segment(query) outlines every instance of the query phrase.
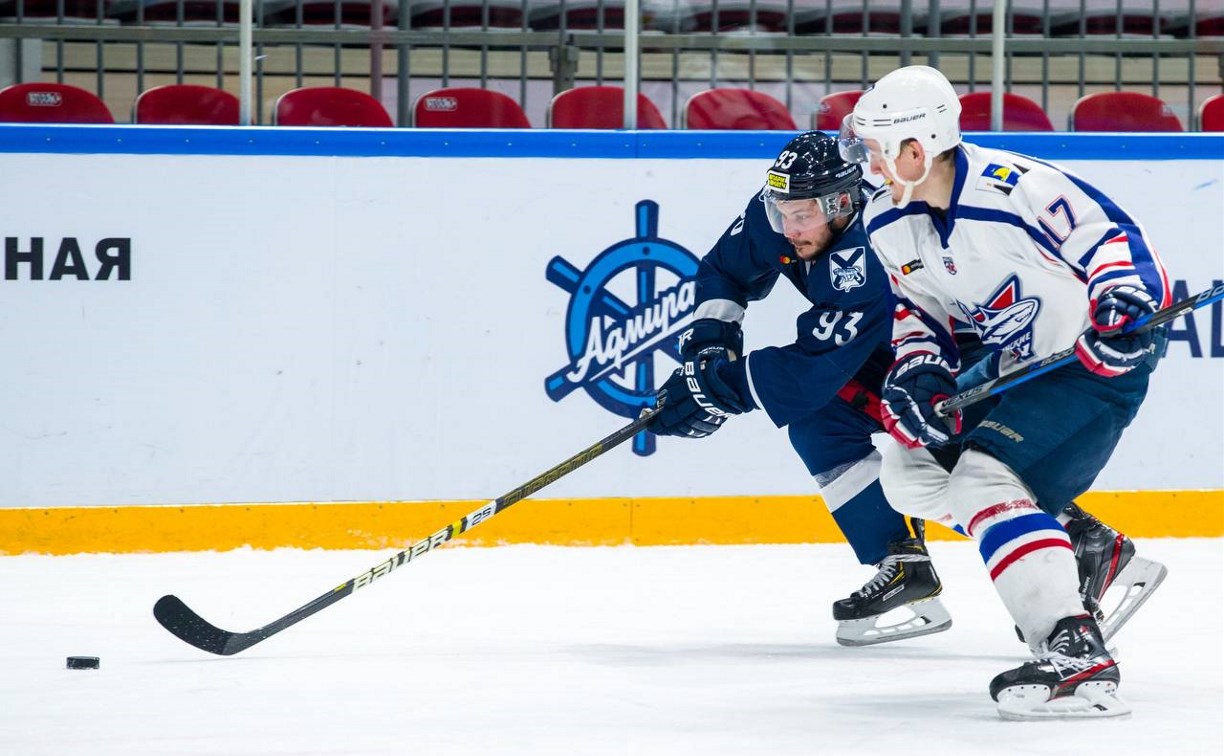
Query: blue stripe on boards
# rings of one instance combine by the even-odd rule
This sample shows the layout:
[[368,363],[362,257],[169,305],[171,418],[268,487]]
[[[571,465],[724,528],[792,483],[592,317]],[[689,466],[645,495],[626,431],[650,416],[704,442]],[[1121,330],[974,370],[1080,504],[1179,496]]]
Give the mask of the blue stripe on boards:
[[[575,131],[540,129],[502,130],[367,129],[312,129],[281,127],[179,127],[175,126],[0,124],[0,153],[258,155],[300,155],[374,157],[530,158],[651,159],[773,159],[794,132],[720,131]],[[1124,137],[1100,134],[976,134],[973,143],[986,147],[1016,151],[1047,160],[1161,160],[1176,159],[1217,160],[1224,151],[1224,134],[1129,134]]]
[[1064,533],[1063,529],[1053,517],[1043,512],[1037,512],[1005,520],[990,527],[982,537],[979,543],[979,550],[984,561],[988,563],[995,553],[1010,541],[1028,534],[1043,530]]

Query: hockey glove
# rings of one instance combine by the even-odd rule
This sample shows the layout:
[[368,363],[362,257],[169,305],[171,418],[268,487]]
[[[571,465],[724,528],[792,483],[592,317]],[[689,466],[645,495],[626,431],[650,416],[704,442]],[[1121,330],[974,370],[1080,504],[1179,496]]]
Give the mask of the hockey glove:
[[944,445],[961,430],[962,413],[958,410],[946,418],[936,414],[934,405],[956,393],[956,382],[946,362],[936,354],[921,352],[896,362],[885,377],[881,393],[882,421],[889,433],[907,448]]
[[679,336],[678,345],[682,357],[686,359],[691,358],[707,346],[718,346],[729,352],[728,358],[734,360],[743,355],[743,334],[739,324],[732,321],[724,321],[712,318],[703,318],[697,320]]
[[1155,335],[1154,330],[1126,333],[1143,319],[1157,311],[1158,305],[1146,291],[1129,285],[1120,285],[1109,289],[1094,303],[1090,318],[1092,327],[1079,337],[1076,343],[1076,354],[1083,366],[1095,374],[1106,377],[1115,377],[1126,373],[1143,362],[1150,354]]
[[756,406],[750,401],[745,401],[719,372],[735,370],[728,359],[728,350],[719,346],[707,346],[685,361],[664,384],[658,395],[663,407],[653,418],[647,428],[655,434],[697,438],[705,437],[718,430],[729,416],[749,411]]

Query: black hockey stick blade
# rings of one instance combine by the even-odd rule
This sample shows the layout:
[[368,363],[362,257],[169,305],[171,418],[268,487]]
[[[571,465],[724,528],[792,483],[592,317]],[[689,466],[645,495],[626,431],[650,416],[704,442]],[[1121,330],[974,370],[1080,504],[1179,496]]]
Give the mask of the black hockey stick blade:
[[[1034,363],[963,391],[936,405],[936,412],[943,417],[955,411],[1001,393],[1017,385],[1076,361],[1074,345]],[[1147,330],[1172,321],[1196,309],[1224,299],[1224,283],[1173,304],[1156,312],[1129,330],[1133,332]]]
[[217,627],[206,621],[175,595],[165,595],[154,605],[154,616],[165,629],[188,644],[207,652],[223,656],[234,655],[299,622],[438,546],[467,531],[628,440],[643,430],[662,405],[654,407],[645,409],[637,419],[529,481],[394,555],[385,561],[274,621],[250,632],[232,632]]
[[207,652],[224,656],[236,654],[252,646],[311,615],[353,592],[355,582],[351,580],[336,589],[270,624],[248,632],[233,632],[218,628],[205,620],[175,595],[166,595],[159,599],[154,606],[154,616],[163,627],[185,642]]
[[246,634],[228,632],[213,626],[198,615],[175,595],[165,595],[158,600],[154,607],[154,615],[160,624],[170,632],[191,645],[214,654],[223,655],[231,655],[250,645],[250,642],[240,648],[233,648],[234,639]]

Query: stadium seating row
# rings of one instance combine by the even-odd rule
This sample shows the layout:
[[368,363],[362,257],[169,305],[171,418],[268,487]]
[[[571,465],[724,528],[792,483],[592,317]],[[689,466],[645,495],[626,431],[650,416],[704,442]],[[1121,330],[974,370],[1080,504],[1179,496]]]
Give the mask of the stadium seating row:
[[[781,34],[898,34],[902,28],[901,0],[754,0],[641,0],[644,29],[672,33],[748,31]],[[1025,35],[1076,36],[1087,34],[1161,35],[1206,37],[1224,35],[1224,9],[1217,3],[1199,1],[1192,11],[1190,0],[1031,0],[1016,0],[1011,5],[1011,33]],[[408,4],[412,29],[472,28],[553,30],[563,25],[571,30],[623,29],[623,0],[413,0]],[[0,18],[108,20],[121,23],[237,23],[240,0],[0,0]],[[369,26],[375,15],[373,0],[264,0],[256,3],[256,19],[265,26],[322,25]],[[944,0],[937,15],[924,12],[925,3],[915,3],[909,22],[913,34],[950,36],[991,33],[992,21],[991,3],[962,0]],[[398,23],[399,0],[382,0],[381,23],[386,27]]]
[[[493,90],[461,87],[431,90],[417,98],[412,111],[412,126],[425,128],[531,128],[523,108],[509,96]],[[279,96],[273,110],[273,124],[283,126],[332,127],[393,127],[393,121],[381,103],[362,91],[337,87],[303,87]],[[706,90],[691,96],[682,111],[682,129],[797,130],[797,125],[784,104],[762,92],[731,87]],[[23,83],[0,89],[0,122],[113,124],[113,117],[104,103],[90,92],[71,85],[55,83]],[[133,105],[132,121],[139,124],[238,125],[240,118],[238,98],[227,91],[198,85],[185,84],[154,87],[140,94]],[[1071,131],[1182,132],[1183,126],[1164,101],[1142,92],[1100,92],[1080,98],[1072,108],[1069,126]],[[617,129],[623,126],[624,90],[618,86],[583,86],[557,93],[549,105],[547,117],[550,128]],[[1055,131],[1050,120],[1039,104],[1016,93],[1004,94],[1003,131]],[[855,90],[831,93],[822,98],[810,127],[835,132],[863,92]],[[961,95],[961,128],[966,131],[990,131],[990,93],[976,92]],[[1224,93],[1207,99],[1198,110],[1201,131],[1224,131]],[[638,128],[663,129],[668,127],[657,106],[644,95],[638,94]]]

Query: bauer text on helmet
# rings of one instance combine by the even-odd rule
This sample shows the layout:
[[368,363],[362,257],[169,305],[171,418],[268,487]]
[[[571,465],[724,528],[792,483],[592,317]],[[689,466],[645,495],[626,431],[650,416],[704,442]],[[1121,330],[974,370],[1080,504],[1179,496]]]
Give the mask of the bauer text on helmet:
[[[838,141],[840,156],[850,162],[870,164],[878,160],[887,170],[887,175],[904,187],[904,194],[897,204],[903,206],[908,203],[914,187],[926,180],[934,158],[961,143],[959,123],[961,108],[956,92],[941,72],[928,66],[908,66],[896,70],[883,77],[864,93],[851,114],[844,119]],[[896,163],[904,144],[912,140],[921,145],[924,157],[921,175],[914,179],[899,178]]]

